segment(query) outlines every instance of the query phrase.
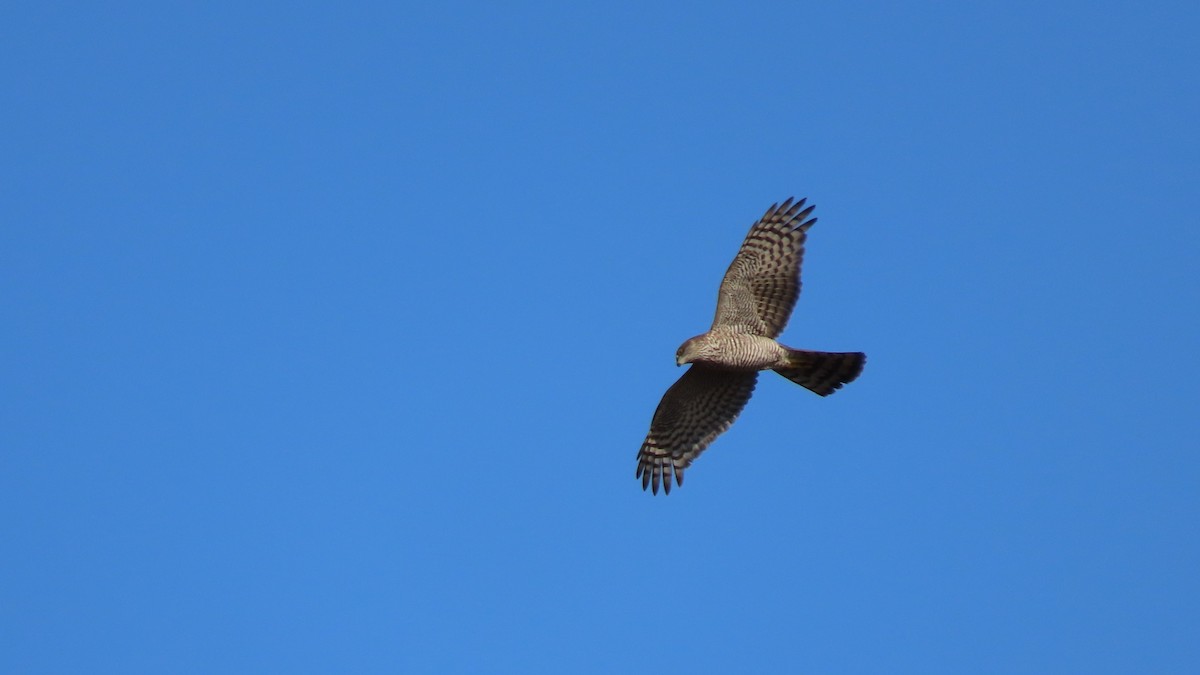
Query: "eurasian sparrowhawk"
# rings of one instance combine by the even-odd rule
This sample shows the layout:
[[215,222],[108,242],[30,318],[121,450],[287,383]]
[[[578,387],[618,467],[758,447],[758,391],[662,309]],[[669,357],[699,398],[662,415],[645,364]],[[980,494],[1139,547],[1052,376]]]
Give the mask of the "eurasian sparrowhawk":
[[686,340],[676,353],[677,365],[693,364],[664,395],[652,419],[650,430],[638,453],[637,477],[656,494],[661,483],[666,493],[670,493],[672,478],[681,486],[684,471],[713,440],[731,426],[753,393],[759,371],[769,369],[824,397],[856,378],[862,371],[866,355],[860,352],[838,353],[799,350],[782,345],[775,340],[785,327],[801,289],[800,272],[807,232],[816,219],[809,217],[814,207],[789,199],[770,208],[751,228],[720,285],[716,315],[709,332]]

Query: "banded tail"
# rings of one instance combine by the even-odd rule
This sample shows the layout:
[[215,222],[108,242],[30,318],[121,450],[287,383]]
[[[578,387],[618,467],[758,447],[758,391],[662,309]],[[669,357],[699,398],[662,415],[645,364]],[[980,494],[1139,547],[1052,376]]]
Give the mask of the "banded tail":
[[862,371],[866,358],[862,352],[836,353],[789,349],[788,357],[789,367],[775,368],[775,372],[821,396],[827,396],[846,384],[857,378]]

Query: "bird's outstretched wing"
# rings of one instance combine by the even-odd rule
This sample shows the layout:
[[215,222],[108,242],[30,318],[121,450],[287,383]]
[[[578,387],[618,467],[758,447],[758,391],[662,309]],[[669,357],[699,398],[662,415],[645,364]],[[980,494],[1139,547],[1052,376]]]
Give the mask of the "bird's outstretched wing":
[[801,289],[800,272],[807,230],[817,220],[809,217],[815,206],[804,208],[805,198],[795,203],[790,198],[781,204],[772,206],[750,230],[721,283],[713,328],[724,327],[773,338],[778,337],[786,325]]
[[731,426],[750,398],[756,384],[757,372],[730,371],[694,364],[664,395],[653,417],[650,430],[638,453],[637,477],[642,480],[643,490],[650,486],[656,495],[660,484],[669,495],[673,475],[676,485],[682,484],[684,470],[718,436]]

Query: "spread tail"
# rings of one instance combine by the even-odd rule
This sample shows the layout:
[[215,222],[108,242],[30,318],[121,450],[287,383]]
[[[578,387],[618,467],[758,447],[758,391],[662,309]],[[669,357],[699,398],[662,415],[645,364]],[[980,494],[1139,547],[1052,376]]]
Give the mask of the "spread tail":
[[773,369],[780,375],[822,396],[831,394],[845,384],[853,381],[861,373],[866,359],[865,354],[859,352],[843,353],[835,353],[790,349],[788,355],[789,366]]

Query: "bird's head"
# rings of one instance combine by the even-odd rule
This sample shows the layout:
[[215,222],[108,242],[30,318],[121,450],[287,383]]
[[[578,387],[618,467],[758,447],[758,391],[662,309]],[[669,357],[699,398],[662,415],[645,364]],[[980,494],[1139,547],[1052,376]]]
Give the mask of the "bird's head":
[[685,341],[678,349],[676,353],[676,360],[677,366],[681,366],[685,364],[691,363],[703,357],[705,344],[701,339],[703,336],[696,336]]

